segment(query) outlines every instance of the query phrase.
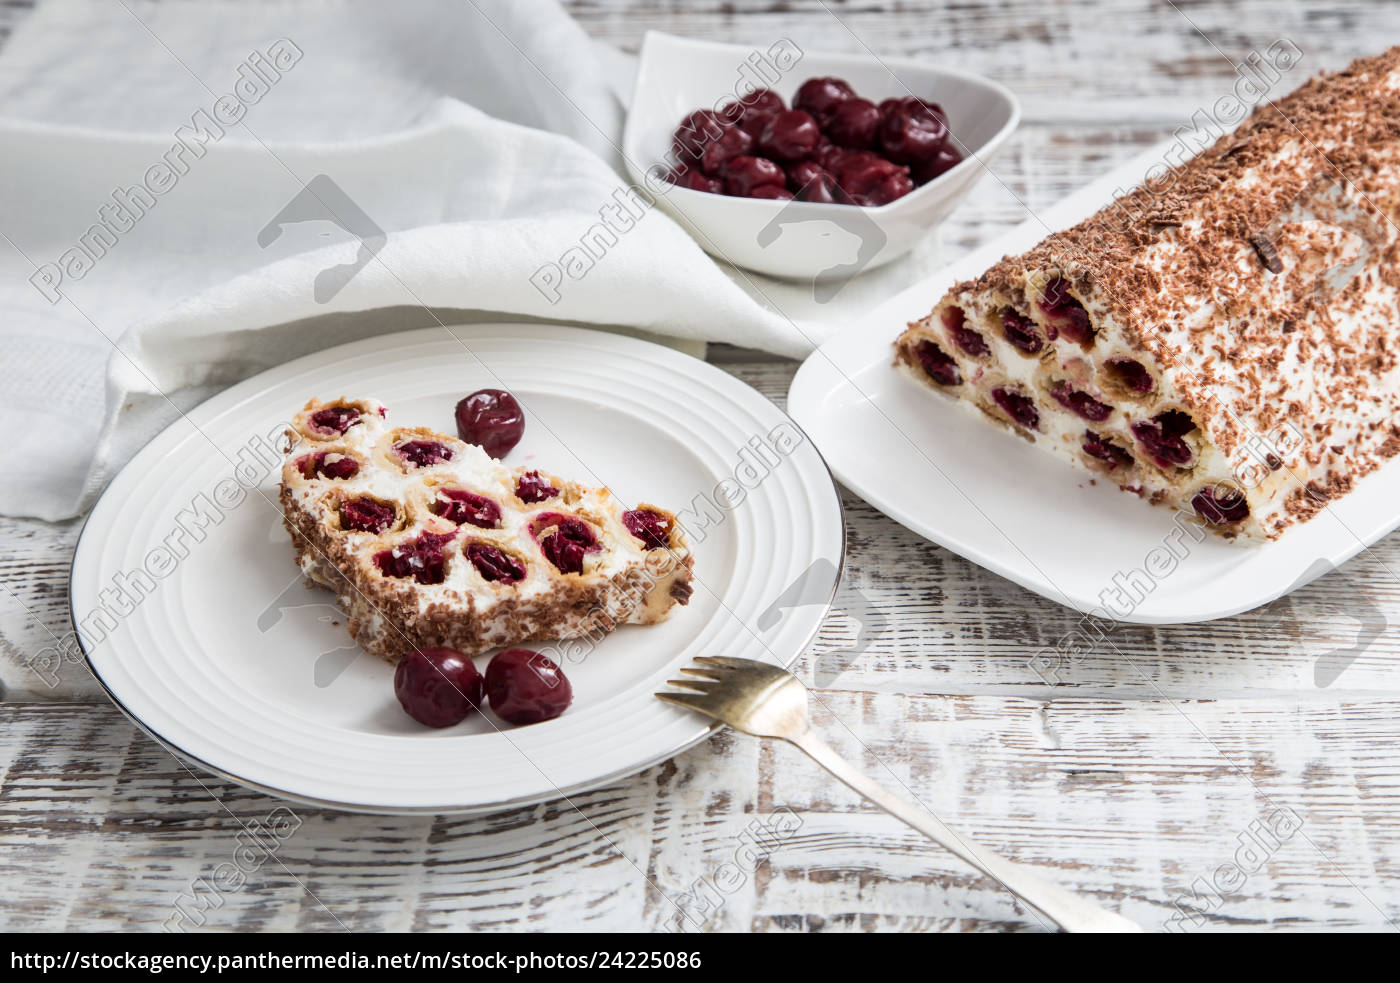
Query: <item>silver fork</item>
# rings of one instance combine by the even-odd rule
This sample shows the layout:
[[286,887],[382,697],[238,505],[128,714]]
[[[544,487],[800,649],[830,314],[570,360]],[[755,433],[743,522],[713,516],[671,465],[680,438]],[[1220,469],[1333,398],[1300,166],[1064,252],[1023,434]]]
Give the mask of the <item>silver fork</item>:
[[760,661],[721,657],[698,657],[694,666],[680,669],[693,678],[668,681],[668,685],[684,688],[694,692],[655,694],[660,700],[697,711],[752,736],[784,739],[796,746],[847,786],[973,866],[1069,932],[1142,932],[1141,927],[1123,916],[1104,910],[962,836],[922,807],[893,794],[849,764],[811,731],[806,689],[792,673]]

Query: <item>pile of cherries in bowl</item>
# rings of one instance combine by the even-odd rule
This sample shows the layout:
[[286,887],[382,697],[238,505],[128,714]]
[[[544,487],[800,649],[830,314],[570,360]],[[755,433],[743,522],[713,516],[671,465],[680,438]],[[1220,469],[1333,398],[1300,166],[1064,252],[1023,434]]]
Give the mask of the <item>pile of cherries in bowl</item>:
[[765,88],[715,110],[701,109],[688,114],[674,133],[672,148],[675,161],[667,180],[681,188],[739,197],[880,206],[898,199],[950,169],[962,159],[951,140],[946,115],[937,104],[910,97],[888,99],[878,104],[858,96],[847,82],[830,76],[804,81],[789,108],[776,92]]

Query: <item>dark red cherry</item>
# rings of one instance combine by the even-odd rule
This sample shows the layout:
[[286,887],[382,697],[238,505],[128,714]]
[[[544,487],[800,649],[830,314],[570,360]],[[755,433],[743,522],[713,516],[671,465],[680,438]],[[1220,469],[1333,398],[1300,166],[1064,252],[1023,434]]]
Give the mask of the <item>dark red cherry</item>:
[[340,406],[324,408],[313,413],[309,419],[311,429],[321,435],[328,436],[333,434],[342,435],[352,426],[359,421],[361,415],[359,411],[353,408]]
[[852,152],[831,143],[825,142],[819,145],[813,156],[814,161],[834,175],[838,173],[841,164],[846,155]]
[[1029,354],[1039,353],[1045,345],[1044,337],[1032,319],[1018,313],[1008,306],[1002,313],[1003,336],[1013,346]]
[[585,555],[602,549],[590,527],[581,520],[556,513],[548,513],[537,518],[533,526],[533,530],[542,552],[558,570],[564,573],[581,573]]
[[866,151],[849,151],[840,160],[836,176],[842,189],[853,198],[859,201],[875,193],[886,180],[897,174],[908,174],[905,169],[873,153]]
[[823,203],[838,203],[838,189],[835,177],[814,161],[801,161],[789,166],[787,170],[788,187],[799,200]]
[[1038,428],[1039,419],[1037,410],[1031,398],[1014,390],[999,387],[992,390],[992,398],[1000,408],[1018,424],[1027,429],[1034,430]]
[[793,200],[796,196],[784,187],[772,185],[761,185],[752,189],[748,195],[749,198],[758,199],[783,200]]
[[404,710],[418,722],[431,727],[448,727],[459,723],[483,704],[484,678],[466,655],[446,647],[411,651],[400,659],[394,678],[395,693]]
[[419,440],[412,440],[396,445],[395,450],[404,460],[416,467],[427,467],[451,461],[454,456],[453,449],[437,441]]
[[728,103],[722,110],[722,115],[727,119],[732,118],[736,120],[738,126],[756,140],[760,137],[765,126],[771,118],[787,109],[782,97],[770,89],[760,89],[737,102]]
[[1195,429],[1195,424],[1186,413],[1170,409],[1148,421],[1142,421],[1132,424],[1131,429],[1134,435],[1159,466],[1184,466],[1191,461],[1193,454],[1188,444],[1182,439],[1183,435]]
[[875,144],[882,115],[875,104],[865,99],[857,97],[845,101],[836,106],[826,126],[826,133],[834,144],[851,149],[869,149]]
[[446,578],[446,559],[443,548],[456,536],[455,532],[444,534],[424,532],[415,539],[403,542],[391,548],[374,554],[373,561],[378,569],[386,576],[401,578],[411,578],[424,585],[441,584]]
[[643,542],[648,550],[668,548],[673,523],[670,518],[648,509],[624,511],[622,518],[624,525],[632,535]]
[[340,505],[339,513],[342,529],[379,533],[392,526],[396,516],[394,508],[385,503],[366,497],[347,499]]
[[966,313],[962,308],[950,307],[943,312],[941,319],[945,328],[956,345],[966,354],[978,357],[989,355],[990,349],[982,335],[978,331],[965,327]]
[[962,156],[949,139],[932,158],[915,163],[912,167],[912,175],[916,184],[921,186],[936,178],[961,162]]
[[515,447],[523,435],[525,427],[525,414],[515,397],[508,392],[498,389],[481,389],[467,396],[456,404],[455,417],[459,437],[466,442],[478,445],[491,457],[499,460]]
[[696,163],[709,142],[719,137],[722,132],[732,124],[712,110],[702,109],[691,113],[685,118],[674,133],[672,147],[677,159],[683,163]]
[[526,575],[525,565],[516,558],[494,546],[482,543],[473,543],[466,548],[466,556],[484,579],[493,582],[516,583],[524,579]]
[[359,463],[355,458],[333,451],[320,451],[297,459],[296,464],[304,477],[309,478],[321,477],[330,480],[345,480],[353,477],[358,473]]
[[840,104],[857,96],[849,84],[841,79],[833,77],[817,77],[808,80],[799,88],[792,104],[795,108],[804,110],[819,120],[825,122]]
[[498,504],[489,498],[463,489],[439,489],[434,500],[429,507],[431,512],[458,525],[468,524],[482,528],[494,528],[500,524],[501,510]]
[[546,501],[559,495],[559,490],[542,477],[538,470],[523,473],[517,481],[516,494],[521,501],[528,503],[538,503]]
[[1070,294],[1068,281],[1057,276],[1047,284],[1044,294],[1036,303],[1044,314],[1055,322],[1060,333],[1070,340],[1083,345],[1092,343],[1094,333],[1087,312],[1079,301]]
[[1085,439],[1082,445],[1083,451],[1090,456],[1106,463],[1111,471],[1121,464],[1129,466],[1134,462],[1130,452],[1091,430],[1085,430]]
[[960,384],[962,379],[954,359],[933,342],[924,338],[915,346],[913,355],[928,376],[940,385],[951,386]]
[[1063,406],[1085,419],[1094,422],[1102,422],[1112,413],[1112,407],[1095,399],[1087,393],[1073,389],[1067,382],[1059,381],[1048,387],[1052,397]]
[[914,185],[906,170],[899,169],[885,178],[870,192],[862,197],[860,203],[875,207],[882,206],[906,195],[914,190]]
[[1218,489],[1202,488],[1190,501],[1197,514],[1212,524],[1226,524],[1240,522],[1249,517],[1249,506],[1244,496],[1236,489],[1227,489],[1216,495]]
[[1108,360],[1107,368],[1111,376],[1121,385],[1133,392],[1144,394],[1150,392],[1153,387],[1153,380],[1150,374],[1142,364],[1134,360],[1125,358],[1118,358]]
[[946,142],[948,134],[946,117],[939,106],[910,97],[900,101],[882,113],[879,131],[880,146],[889,160],[910,164],[932,159]]
[[683,165],[668,172],[666,177],[667,181],[675,186],[708,193],[723,194],[723,185],[721,181],[705,174],[697,167],[690,167]]
[[781,168],[774,162],[765,158],[750,156],[740,156],[729,161],[725,173],[725,192],[730,195],[750,198],[753,189],[763,185],[774,185],[782,189],[786,177]]
[[701,167],[706,175],[717,178],[723,176],[725,165],[733,158],[751,153],[755,145],[755,139],[739,127],[730,127],[705,147],[701,159]]
[[777,114],[770,119],[758,141],[759,150],[764,155],[779,161],[793,161],[807,158],[814,153],[820,143],[822,135],[820,126],[812,115],[800,109],[793,109]]
[[543,654],[522,648],[512,648],[499,652],[488,665],[485,677],[485,691],[492,710],[505,721],[518,725],[527,725],[556,718],[570,706],[573,698],[571,685],[558,665]]

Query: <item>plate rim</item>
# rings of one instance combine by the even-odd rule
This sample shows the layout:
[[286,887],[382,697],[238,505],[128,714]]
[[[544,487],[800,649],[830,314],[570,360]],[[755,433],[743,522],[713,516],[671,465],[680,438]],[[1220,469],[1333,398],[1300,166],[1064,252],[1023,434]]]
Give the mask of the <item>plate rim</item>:
[[555,788],[552,792],[527,794],[486,804],[462,805],[388,806],[320,798],[291,792],[234,773],[213,764],[162,736],[116,695],[95,665],[78,628],[74,578],[83,541],[94,517],[118,479],[144,451],[197,410],[235,388],[252,383],[270,373],[304,359],[332,357],[346,349],[392,339],[407,343],[441,333],[457,338],[456,330],[527,329],[539,327],[584,335],[602,335],[625,344],[657,349],[714,369],[767,402],[775,412],[798,429],[825,474],[839,522],[838,550],[832,582],[811,627],[782,668],[791,668],[817,638],[830,613],[844,577],[848,543],[848,526],[837,478],[815,440],[791,414],[736,375],[682,351],[646,339],[592,327],[536,321],[509,322],[487,321],[438,325],[372,336],[314,351],[268,367],[225,388],[183,411],[181,415],[147,439],[109,480],[86,513],[69,561],[67,606],[75,640],[87,669],[116,709],[139,730],[186,765],[191,764],[223,780],[282,801],[353,814],[376,815],[490,815],[554,801],[565,801],[578,810],[570,797],[591,792],[659,765],[698,745],[727,726],[715,720],[699,733],[636,764],[625,765],[608,774]]

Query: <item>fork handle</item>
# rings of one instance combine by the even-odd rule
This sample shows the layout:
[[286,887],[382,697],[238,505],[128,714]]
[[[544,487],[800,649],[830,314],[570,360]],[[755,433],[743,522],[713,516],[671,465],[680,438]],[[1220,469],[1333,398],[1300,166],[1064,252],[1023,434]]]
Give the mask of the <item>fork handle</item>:
[[1127,918],[1105,910],[1078,896],[1043,879],[1028,869],[1016,864],[969,840],[939,820],[926,809],[891,793],[852,765],[809,730],[799,737],[788,740],[843,783],[889,813],[925,835],[1003,886],[1013,894],[1044,914],[1068,932],[1142,932],[1141,927]]

